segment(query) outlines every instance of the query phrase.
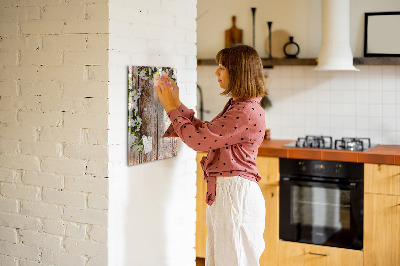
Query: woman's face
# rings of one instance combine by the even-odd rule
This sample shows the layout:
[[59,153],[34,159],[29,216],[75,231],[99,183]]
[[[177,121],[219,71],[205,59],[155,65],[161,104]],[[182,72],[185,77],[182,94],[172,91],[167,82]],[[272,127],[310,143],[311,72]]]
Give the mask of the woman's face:
[[215,72],[215,74],[218,78],[218,81],[221,88],[226,89],[228,88],[229,81],[229,77],[227,69],[223,66],[224,65],[219,64],[218,68]]

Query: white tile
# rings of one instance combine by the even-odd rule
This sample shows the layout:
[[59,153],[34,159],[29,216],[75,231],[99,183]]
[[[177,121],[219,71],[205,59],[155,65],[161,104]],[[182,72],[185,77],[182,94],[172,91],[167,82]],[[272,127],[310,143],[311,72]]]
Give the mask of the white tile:
[[369,128],[369,118],[367,117],[356,117],[356,130],[368,130]]
[[282,126],[281,129],[281,139],[292,139],[296,138],[294,133],[293,132],[293,128],[291,127],[286,126]]
[[391,65],[387,65],[389,66],[383,66],[381,67],[382,71],[382,77],[390,77],[394,78],[396,74],[396,68],[393,64],[393,66]]
[[354,110],[356,109],[354,104],[350,104],[346,103],[347,104],[342,104],[342,112],[343,116],[355,116],[356,111]]
[[280,125],[284,127],[288,127],[293,125],[293,115],[291,114],[281,114],[280,119],[281,117]]
[[319,115],[317,118],[317,127],[320,128],[325,128],[329,129],[330,125],[330,120],[329,116],[325,115]]
[[341,75],[339,76],[335,76],[330,78],[330,82],[329,83],[331,84],[329,84],[331,91],[332,89],[337,90],[342,90],[343,88],[343,79]]
[[330,135],[330,128],[328,127],[318,127],[317,130],[316,135],[321,135],[326,136]]
[[329,136],[332,136],[333,140],[333,144],[331,145],[334,145],[334,139],[337,139],[342,138],[343,134],[343,130],[340,128],[331,128],[330,131]]
[[317,128],[317,116],[315,115],[308,115],[305,119],[305,128],[307,129],[311,129],[313,130]]
[[304,114],[307,115],[315,115],[319,112],[318,111],[317,103],[313,102],[311,103],[306,103],[304,107]]
[[304,81],[305,81],[305,87],[309,89],[312,88],[317,87],[318,81],[317,83],[317,79],[314,75],[314,77],[307,76]]
[[297,66],[299,67],[293,67],[292,70],[292,76],[295,77],[304,77],[306,69],[306,68],[302,66]]
[[329,101],[332,103],[342,103],[343,101],[343,95],[344,91],[339,89],[337,90],[330,90],[330,96]]
[[378,117],[370,117],[369,120],[369,126],[370,130],[382,130],[383,123],[383,119]]
[[396,115],[396,105],[394,104],[384,104],[382,107],[382,115],[385,119],[385,117],[390,117],[395,119]]
[[305,85],[305,81],[304,77],[294,77],[292,80],[292,88],[296,90],[304,90],[302,89],[306,88]]
[[329,102],[330,100],[330,91],[327,89],[319,89],[317,93],[317,96],[318,102],[323,103]]
[[382,81],[382,87],[383,91],[395,91],[396,89],[396,81],[394,77],[387,77],[389,78],[384,77]]
[[309,103],[311,102],[315,102],[313,103],[317,102],[317,90],[312,88],[310,89],[308,89],[303,92],[305,98],[305,102]]
[[368,113],[370,118],[377,118],[375,117],[381,118],[382,116],[382,105],[374,104],[372,104],[368,106],[369,110]]
[[382,144],[383,142],[382,135],[383,137],[382,130],[370,130],[369,132],[369,136],[371,139],[371,143],[373,143]]
[[294,131],[292,132],[293,136],[292,138],[295,139],[300,136],[304,136],[306,135],[305,130],[305,128],[303,127],[298,127],[294,126],[292,130]]
[[400,130],[397,130],[397,139],[396,144],[400,145]]
[[396,102],[396,91],[383,91],[382,94],[382,102],[384,105],[387,104],[395,104]]
[[358,72],[356,72],[356,76],[355,89],[358,90],[368,90],[368,68],[365,66],[359,66],[360,71]]
[[356,120],[355,116],[343,116],[343,129],[355,129],[356,124]]
[[304,116],[305,110],[305,106],[304,102],[293,102],[292,107],[295,111],[294,114],[300,115]]
[[381,78],[382,78],[382,65],[368,65],[368,74],[370,77]]
[[280,66],[279,69],[279,76],[282,77],[290,77],[294,76],[292,74],[293,67],[291,66]]
[[355,103],[356,95],[356,91],[354,90],[343,90],[343,103]]
[[330,86],[329,85],[329,78],[327,77],[318,77],[317,80],[317,84],[318,90],[329,90]]
[[343,128],[342,133],[343,135],[341,136],[346,137],[355,137],[356,135],[356,129],[354,128]]
[[369,102],[369,94],[367,90],[358,90],[356,91],[355,100],[357,104],[368,104]]
[[384,129],[382,136],[382,144],[396,144],[397,140],[397,131],[385,131]]
[[382,78],[380,77],[374,76],[370,76],[368,79],[368,89],[371,91],[381,91],[382,89]]
[[284,77],[286,78],[280,78],[280,88],[285,89],[292,89],[292,78],[288,77]]
[[317,106],[318,109],[317,110],[318,115],[330,115],[330,108],[329,104],[325,103],[321,103],[323,102],[317,104]]
[[382,92],[381,90],[379,91],[369,91],[368,94],[369,99],[368,100],[370,104],[381,104],[382,102]]
[[300,103],[304,104],[305,98],[305,94],[301,91],[295,91],[295,92],[292,97],[294,102]]
[[305,116],[302,114],[294,114],[293,117],[293,121],[292,125],[296,127],[304,127],[305,123]]
[[360,129],[356,128],[355,136],[361,138],[368,138],[369,136],[369,130],[364,129]]
[[333,115],[342,115],[342,104],[338,103],[330,103],[330,114]]
[[342,128],[342,124],[343,120],[342,116],[330,116],[330,125],[331,129],[334,128]]
[[387,131],[396,131],[397,128],[396,119],[395,117],[383,117],[382,126],[384,132]]
[[369,112],[369,108],[368,104],[358,104],[354,107],[356,107],[356,117],[368,117]]

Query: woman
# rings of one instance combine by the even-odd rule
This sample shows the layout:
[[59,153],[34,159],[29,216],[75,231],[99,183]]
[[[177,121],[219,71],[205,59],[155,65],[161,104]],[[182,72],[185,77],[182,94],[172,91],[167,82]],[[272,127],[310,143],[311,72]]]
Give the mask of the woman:
[[207,183],[207,190],[206,201],[208,205],[206,213],[207,231],[206,265],[228,266],[248,266],[259,265],[259,259],[265,247],[263,236],[265,221],[265,201],[257,183],[261,178],[258,172],[255,161],[259,147],[263,140],[265,132],[265,124],[264,111],[259,104],[261,99],[266,93],[262,62],[257,52],[245,44],[219,50],[215,60],[219,65],[215,73],[218,78],[219,85],[223,90],[222,95],[226,95],[231,97],[220,114],[215,117],[211,122],[203,122],[198,119],[194,118],[194,111],[189,109],[179,101],[179,89],[172,80],[164,75],[156,90],[160,101],[167,113],[172,123],[164,137],[178,136],[191,148],[197,151],[208,151],[207,157],[203,157],[201,163]]

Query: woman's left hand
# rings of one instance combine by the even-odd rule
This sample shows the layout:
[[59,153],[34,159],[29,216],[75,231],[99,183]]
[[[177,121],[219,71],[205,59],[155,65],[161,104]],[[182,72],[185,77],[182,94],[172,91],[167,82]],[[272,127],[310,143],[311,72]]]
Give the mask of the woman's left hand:
[[158,85],[158,86],[155,87],[156,93],[157,91],[158,98],[161,103],[163,107],[166,111],[167,113],[171,110],[176,108],[174,104],[171,88],[171,86],[168,86],[164,80],[161,80]]

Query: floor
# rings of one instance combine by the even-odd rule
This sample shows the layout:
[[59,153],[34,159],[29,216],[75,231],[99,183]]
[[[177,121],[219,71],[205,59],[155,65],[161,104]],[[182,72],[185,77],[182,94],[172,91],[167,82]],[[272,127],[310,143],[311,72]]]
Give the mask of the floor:
[[196,258],[196,266],[205,266],[205,259],[203,258]]

